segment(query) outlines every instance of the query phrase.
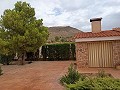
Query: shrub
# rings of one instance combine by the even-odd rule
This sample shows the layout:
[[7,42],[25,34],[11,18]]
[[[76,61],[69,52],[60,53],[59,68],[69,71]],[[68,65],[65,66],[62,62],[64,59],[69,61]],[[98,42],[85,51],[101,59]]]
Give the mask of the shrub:
[[68,90],[120,90],[120,79],[116,79],[108,77],[102,77],[104,78],[100,78],[86,79],[82,80],[84,81],[80,80],[74,84],[67,84],[66,86]]
[[60,82],[62,85],[69,84],[73,84],[77,82],[78,80],[79,82],[80,77],[82,81],[85,77],[78,73],[78,70],[77,72],[73,64],[71,64],[69,68],[68,69],[67,75],[66,73],[65,75],[61,77]]
[[[98,73],[97,77],[91,78],[92,77],[87,77],[83,76],[80,74],[75,70],[74,69],[73,65],[69,67],[68,70],[68,74],[62,77],[61,79],[61,83],[65,85],[67,89],[68,90],[120,90],[120,79],[116,79],[108,76],[105,72],[104,70],[100,70]],[[75,80],[76,75],[77,77]],[[73,73],[75,74],[72,74]]]
[[9,65],[13,58],[13,56],[11,55],[5,56],[7,55],[0,55],[0,63],[4,64],[5,65]]
[[0,66],[0,75],[2,75],[2,70]]
[[90,80],[86,79],[82,80],[84,81],[80,80],[74,84],[66,84],[67,89],[70,90],[90,90],[91,86],[92,88]]
[[103,77],[105,78],[94,78],[92,82],[93,88],[95,89],[99,88],[103,90],[103,89],[106,90],[120,90],[120,79],[116,79],[108,77]]

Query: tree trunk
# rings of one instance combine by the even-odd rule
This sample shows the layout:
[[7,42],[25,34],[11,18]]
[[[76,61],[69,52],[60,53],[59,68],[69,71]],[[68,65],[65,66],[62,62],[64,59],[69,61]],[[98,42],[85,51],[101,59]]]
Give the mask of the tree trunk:
[[19,56],[18,63],[20,65],[24,65],[25,63],[25,59],[26,53],[25,52],[23,53]]
[[6,61],[7,65],[9,65],[9,60],[7,56],[7,63]]

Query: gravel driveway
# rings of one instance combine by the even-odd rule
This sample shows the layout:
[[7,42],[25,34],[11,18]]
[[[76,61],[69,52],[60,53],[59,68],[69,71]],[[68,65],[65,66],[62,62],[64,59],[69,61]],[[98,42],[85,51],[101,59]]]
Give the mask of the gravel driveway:
[[22,66],[18,65],[14,65],[2,66],[2,68],[4,72],[5,73],[1,76],[0,77],[0,90],[64,90],[64,87],[59,84],[59,78],[63,75],[64,75],[67,70],[68,67],[72,61],[71,62],[69,61],[37,61],[30,64],[27,64]]

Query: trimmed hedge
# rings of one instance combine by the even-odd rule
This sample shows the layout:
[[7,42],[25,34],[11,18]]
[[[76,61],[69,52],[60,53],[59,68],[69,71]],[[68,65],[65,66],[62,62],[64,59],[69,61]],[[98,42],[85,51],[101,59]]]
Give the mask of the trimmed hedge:
[[0,65],[0,75],[2,75],[2,70]]
[[63,44],[50,44],[42,46],[42,50],[43,60],[48,60],[52,61],[57,60],[75,60],[76,59],[75,54],[75,44],[73,43],[65,43]]
[[[49,44],[42,46],[42,51],[41,52],[43,57],[42,60],[54,61],[69,60],[76,60],[75,49],[75,44],[73,43],[63,43],[61,44]],[[11,55],[7,56],[3,55],[0,55],[0,63],[9,65],[9,63],[15,58]],[[33,61],[38,60],[39,60],[38,55],[39,55],[39,51],[38,49],[36,53],[31,52],[27,52],[26,57],[27,55],[27,59],[25,60],[32,60],[30,61],[35,60]]]
[[7,55],[0,55],[0,63],[4,64],[5,65],[9,65],[9,63],[13,60],[13,56],[11,55],[5,56]]

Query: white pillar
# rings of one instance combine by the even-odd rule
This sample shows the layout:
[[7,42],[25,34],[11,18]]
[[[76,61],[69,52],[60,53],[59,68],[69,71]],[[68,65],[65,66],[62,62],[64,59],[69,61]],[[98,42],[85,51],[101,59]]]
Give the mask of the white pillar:
[[42,53],[41,55],[42,47],[43,46],[39,47],[39,58],[42,58]]
[[14,58],[16,61],[18,58],[18,54],[17,52]]

